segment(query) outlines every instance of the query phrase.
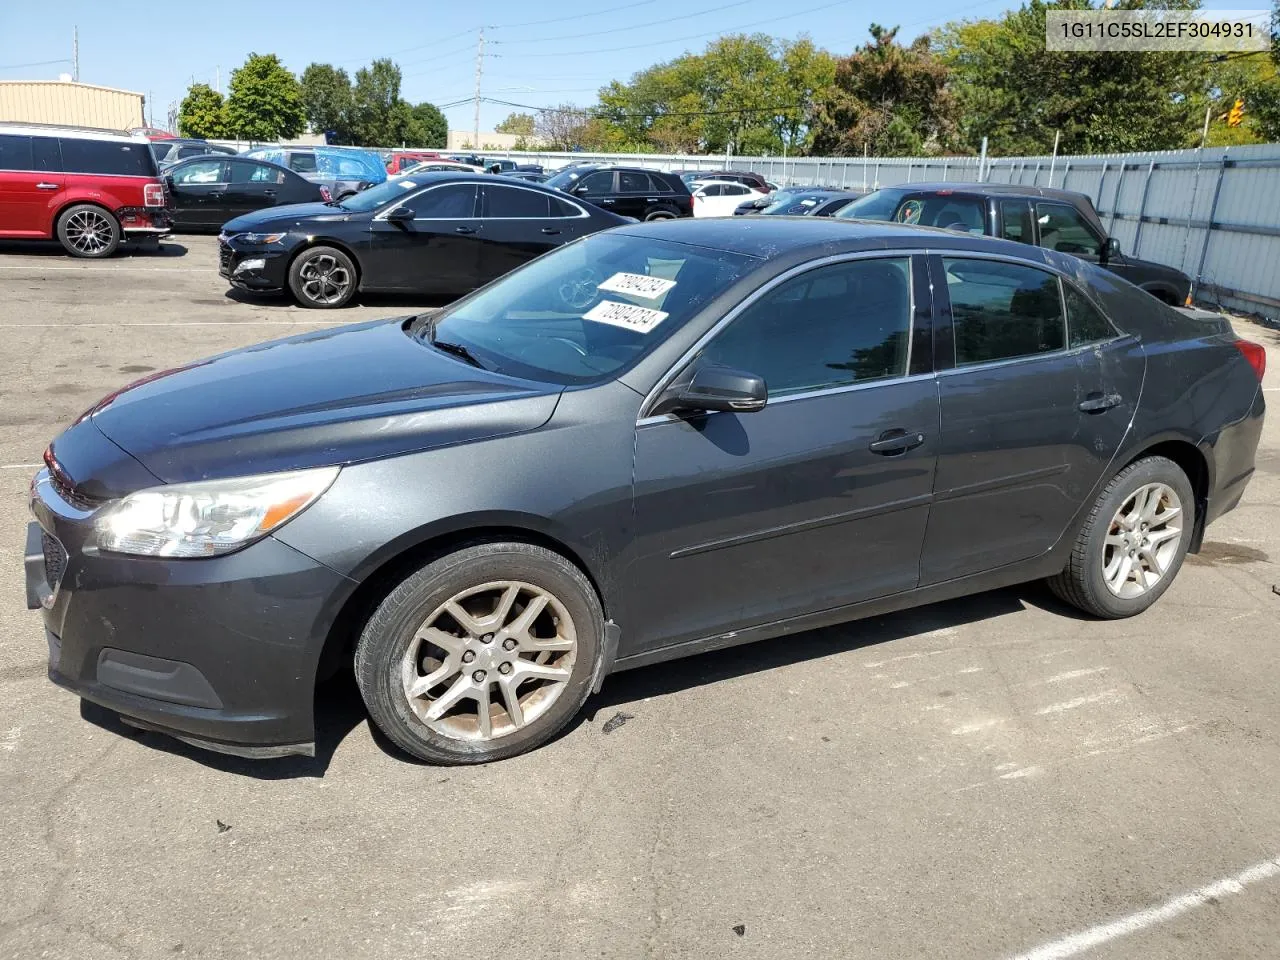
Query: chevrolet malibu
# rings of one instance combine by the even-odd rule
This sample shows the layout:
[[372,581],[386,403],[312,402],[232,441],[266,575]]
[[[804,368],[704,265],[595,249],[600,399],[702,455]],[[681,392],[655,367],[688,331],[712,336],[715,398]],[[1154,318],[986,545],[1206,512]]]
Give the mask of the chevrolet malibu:
[[545,255],[435,314],[332,328],[232,352],[150,377],[104,398],[53,441],[32,484],[26,567],[28,603],[43,613],[52,681],[139,724],[218,751],[257,756],[312,752],[315,684],[340,669],[352,668],[373,722],[410,755],[446,765],[497,760],[537,747],[565,726],[611,672],[835,623],[1043,577],[1061,598],[1096,619],[1140,615],[1167,590],[1209,524],[1237,504],[1251,476],[1263,418],[1263,349],[1235,337],[1223,319],[1186,316],[1084,260],[1024,245],[923,227],[796,217],[639,223],[586,237]]

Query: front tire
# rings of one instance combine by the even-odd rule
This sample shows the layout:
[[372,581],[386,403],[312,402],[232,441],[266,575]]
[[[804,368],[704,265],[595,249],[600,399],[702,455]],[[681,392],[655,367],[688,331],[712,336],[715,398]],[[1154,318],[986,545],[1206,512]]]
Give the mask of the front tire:
[[343,307],[353,298],[357,289],[357,270],[351,259],[339,249],[326,246],[317,246],[305,250],[295,258],[289,269],[288,281],[291,292],[300,305],[310,308],[323,309],[334,309]]
[[68,208],[59,216],[56,226],[56,236],[66,252],[73,257],[94,259],[105,258],[114,254],[121,243],[122,233],[120,225],[114,216],[103,208],[90,204],[78,204]]
[[436,560],[409,576],[386,597],[366,624],[355,649],[355,677],[373,721],[384,734],[412,756],[438,765],[476,764],[511,757],[543,745],[574,717],[587,699],[603,636],[603,612],[593,587],[580,570],[558,553],[523,542],[477,544]]
[[1117,619],[1133,616],[1147,610],[1167,590],[1180,569],[1191,541],[1195,518],[1195,497],[1189,479],[1178,465],[1164,457],[1146,457],[1127,466],[1107,484],[1081,528],[1065,569],[1047,582],[1057,597],[1098,618]]

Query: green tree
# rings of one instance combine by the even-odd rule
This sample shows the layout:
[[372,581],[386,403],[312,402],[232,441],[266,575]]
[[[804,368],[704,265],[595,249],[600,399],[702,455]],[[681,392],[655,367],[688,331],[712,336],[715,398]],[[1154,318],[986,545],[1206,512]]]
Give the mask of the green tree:
[[535,117],[531,114],[513,112],[495,127],[496,132],[524,137],[534,136],[535,131]]
[[391,59],[383,58],[373,61],[369,67],[357,70],[353,92],[353,132],[357,143],[368,146],[398,146],[406,137],[413,113],[400,97],[401,70]]
[[[1045,51],[1046,11],[1052,9],[1090,9],[1089,0],[1031,0],[1019,9],[1005,14],[1000,19],[950,24],[937,35],[934,47],[951,71],[951,87],[961,108],[959,139],[969,150],[976,150],[985,134],[992,152],[1010,155],[1047,153],[1052,147],[1056,131],[1061,133],[1060,151],[1067,154],[1170,149],[1198,143],[1206,99],[1207,65],[1204,54],[1117,52],[1087,54]],[[1199,0],[1159,0],[1159,7],[1195,9]],[[1147,6],[1146,0],[1119,0],[1114,9],[1134,9]]]
[[328,64],[311,63],[303,72],[300,83],[302,100],[307,122],[313,131],[324,134],[332,143],[350,143],[351,131],[353,96],[350,79],[346,71]]
[[204,83],[195,83],[191,87],[180,105],[178,119],[178,131],[183,137],[216,138],[225,137],[228,132],[227,112],[224,99],[220,93]]
[[828,95],[816,105],[813,117],[813,150],[817,153],[860,155],[865,148],[875,155],[912,155],[941,153],[949,147],[956,128],[957,106],[947,87],[948,67],[930,50],[928,37],[921,37],[906,48],[896,41],[898,27],[888,29],[873,23],[870,28],[872,41],[836,63],[834,81]]
[[443,113],[433,103],[423,102],[413,106],[410,111],[410,118],[404,138],[407,145],[423,148],[441,148],[447,146],[448,134],[448,123]]
[[773,121],[778,137],[786,143],[789,152],[795,153],[803,148],[811,132],[810,125],[818,104],[826,102],[831,96],[835,80],[836,60],[829,52],[817,48],[809,38],[805,37],[796,41],[782,43],[779,56],[782,73],[781,99],[800,106],[780,112]]
[[266,141],[295,138],[304,128],[306,119],[299,82],[281,63],[277,56],[251,53],[243,66],[232,72],[226,107],[230,134],[241,139]]
[[[1206,145],[1213,146],[1273,142],[1280,140],[1280,78],[1275,61],[1265,53],[1259,52],[1248,56],[1228,55],[1211,59],[1208,95],[1210,99],[1210,125]],[[1238,97],[1244,102],[1244,120],[1238,127],[1229,127],[1226,122],[1227,114]]]

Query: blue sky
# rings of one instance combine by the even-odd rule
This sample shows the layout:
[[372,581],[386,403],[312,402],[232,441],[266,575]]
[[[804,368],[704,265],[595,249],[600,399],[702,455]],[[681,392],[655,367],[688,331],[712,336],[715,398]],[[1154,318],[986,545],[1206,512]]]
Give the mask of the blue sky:
[[[329,62],[353,71],[377,57],[390,56],[403,67],[405,99],[445,104],[473,96],[477,27],[486,26],[483,95],[524,104],[591,103],[600,86],[687,51],[700,51],[714,36],[739,30],[792,38],[805,33],[835,53],[846,53],[866,39],[868,23],[901,24],[900,38],[907,39],[950,19],[993,16],[1013,5],[1009,0],[907,0],[887,6],[841,0],[639,0],[566,0],[535,5],[523,0],[496,0],[487,4],[394,0],[356,5],[347,0],[280,0],[267,4],[230,0],[216,4],[138,2],[134,0],[62,0],[54,5],[6,0],[0,37],[0,79],[55,79],[70,63],[42,63],[71,57],[73,24],[79,27],[81,81],[143,92],[162,124],[170,102],[180,100],[192,79],[214,84],[219,68],[224,93],[230,73],[251,52],[278,54],[287,67],[299,73],[311,62]],[[473,107],[468,103],[445,110],[452,129],[472,129]],[[481,127],[489,129],[512,109],[484,103]],[[1204,6],[1233,9],[1265,3],[1236,0],[1209,0]]]

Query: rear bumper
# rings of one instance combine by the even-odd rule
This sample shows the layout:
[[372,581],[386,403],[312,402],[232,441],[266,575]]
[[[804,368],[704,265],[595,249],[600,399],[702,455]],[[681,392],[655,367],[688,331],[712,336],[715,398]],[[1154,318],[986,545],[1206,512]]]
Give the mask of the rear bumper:
[[1255,461],[1265,415],[1264,394],[1260,385],[1253,404],[1247,416],[1222,430],[1215,438],[1206,438],[1201,447],[1208,446],[1214,465],[1214,483],[1209,495],[1205,513],[1206,526],[1238,505],[1255,471]]

